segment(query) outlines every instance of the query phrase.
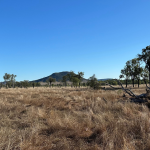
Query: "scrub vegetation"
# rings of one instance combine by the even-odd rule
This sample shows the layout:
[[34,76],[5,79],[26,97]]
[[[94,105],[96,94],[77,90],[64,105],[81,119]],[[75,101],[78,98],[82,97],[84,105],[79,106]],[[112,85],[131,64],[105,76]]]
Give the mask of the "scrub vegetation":
[[[117,90],[107,90],[107,85],[105,90],[95,90],[83,87],[79,88],[72,88],[68,87],[64,88],[56,88],[58,87],[50,88],[43,87],[27,88],[1,88],[0,93],[0,149],[3,150],[150,150],[150,114],[149,109],[146,105],[127,102],[130,97],[129,96],[123,97],[124,93],[121,89]],[[145,86],[141,85],[140,88],[135,87],[131,90],[136,94],[140,94],[145,93]]]

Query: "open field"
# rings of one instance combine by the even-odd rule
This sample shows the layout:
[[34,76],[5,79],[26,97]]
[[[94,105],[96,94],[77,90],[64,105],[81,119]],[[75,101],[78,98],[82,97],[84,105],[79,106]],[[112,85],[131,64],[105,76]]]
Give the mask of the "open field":
[[[22,88],[8,89],[4,88],[0,89],[0,150],[150,150],[150,113],[148,107],[142,104],[142,105],[127,102],[123,103],[118,101],[125,101],[122,90],[93,90],[85,88],[48,88],[40,87],[38,88],[30,88],[26,89]],[[136,94],[140,94],[145,93],[145,85],[140,85],[140,88],[131,89]],[[108,101],[106,102],[102,99],[104,98]]]

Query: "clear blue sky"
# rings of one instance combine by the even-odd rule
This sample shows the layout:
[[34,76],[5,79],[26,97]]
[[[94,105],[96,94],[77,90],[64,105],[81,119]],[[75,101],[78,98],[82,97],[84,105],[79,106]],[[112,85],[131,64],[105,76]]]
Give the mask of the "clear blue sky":
[[124,68],[126,61],[135,58],[137,54],[142,52],[142,48],[144,48],[150,44],[150,0],[0,0],[0,58],[1,62],[0,69],[0,81],[3,81],[3,74],[8,73],[17,75],[16,79],[17,81],[38,79],[49,75],[55,72],[68,71],[73,70],[76,74],[79,70],[85,73],[84,77],[87,78],[95,74],[98,79],[107,78],[118,78],[120,74],[120,70]]

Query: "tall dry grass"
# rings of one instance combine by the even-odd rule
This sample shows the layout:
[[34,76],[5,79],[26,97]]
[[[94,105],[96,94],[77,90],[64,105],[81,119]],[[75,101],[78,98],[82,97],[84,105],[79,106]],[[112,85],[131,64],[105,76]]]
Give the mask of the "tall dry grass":
[[[150,150],[150,115],[149,110],[146,106],[127,102],[123,103],[116,101],[121,100],[124,101],[122,97],[123,93],[121,90],[114,91],[106,90],[107,91],[100,90],[96,91],[84,88],[49,88],[7,89],[2,88],[0,91],[0,149],[3,150]],[[138,94],[145,92],[145,88],[135,89],[133,91]],[[107,100],[107,104],[103,99],[103,96]]]

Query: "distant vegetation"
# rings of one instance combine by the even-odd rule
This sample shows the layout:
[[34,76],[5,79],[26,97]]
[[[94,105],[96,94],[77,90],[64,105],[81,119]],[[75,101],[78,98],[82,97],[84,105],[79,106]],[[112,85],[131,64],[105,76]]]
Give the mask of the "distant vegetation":
[[[32,89],[27,87],[33,87],[41,86],[39,82],[34,81],[30,82],[26,80],[19,82],[15,80],[17,75],[5,73],[4,77],[5,84],[0,83],[0,87],[4,86],[8,89],[2,88],[0,91],[0,115],[1,119],[0,126],[0,150],[29,150],[72,150],[76,149],[89,150],[99,150],[103,149],[110,150],[150,150],[150,103],[150,87],[146,86],[149,89],[145,95],[145,85],[140,88],[134,88],[128,89],[123,87],[122,84],[125,84],[127,88],[129,84],[139,84],[148,84],[150,74],[150,47],[145,47],[147,48],[142,50],[142,55],[138,55],[138,57],[131,60],[127,61],[119,76],[119,80],[110,79],[106,80],[98,80],[94,74],[84,83],[84,72],[78,72],[76,75],[73,70],[69,72],[52,74],[54,76],[51,76],[44,78],[47,88],[43,87]],[[111,91],[107,86],[105,90],[99,90],[106,84],[114,88]],[[122,87],[122,89],[113,87],[119,83]],[[145,61],[145,66],[141,66],[141,61]],[[64,86],[64,88],[51,88],[55,86],[61,87]],[[16,90],[12,89],[11,88],[21,87]],[[59,80],[60,81],[58,85],[55,82]],[[67,88],[69,82],[71,87]],[[82,86],[85,88],[78,88]]]
[[[12,88],[19,87],[32,87],[33,85],[33,88],[37,86],[41,86],[42,85],[38,82],[47,82],[47,86],[55,86],[57,85],[53,84],[56,80],[58,82],[59,80],[60,84],[57,86],[68,86],[67,81],[69,81],[71,82],[71,86],[77,87],[84,86],[90,86],[90,87],[95,89],[99,89],[101,85],[105,86],[105,83],[108,83],[114,85],[118,85],[117,81],[113,80],[114,79],[98,80],[95,76],[95,75],[92,76],[87,79],[84,78],[84,73],[82,72],[78,72],[78,74],[76,74],[72,71],[69,72],[67,71],[64,72],[54,73],[51,75],[37,80],[31,81],[23,80],[25,81],[18,82],[15,80],[16,76],[17,75],[5,73],[5,75],[3,76],[5,83],[6,88],[14,87]],[[140,84],[147,84],[150,78],[150,46],[145,47],[147,48],[142,49],[142,54],[138,54],[136,58],[127,61],[124,67],[121,71],[121,73],[119,76],[120,81],[121,83],[126,85],[126,88],[128,84],[133,84],[133,88],[134,86],[134,84],[138,84],[138,88]],[[145,62],[145,66],[143,66],[142,67],[141,62]],[[1,82],[0,87],[5,86]]]

